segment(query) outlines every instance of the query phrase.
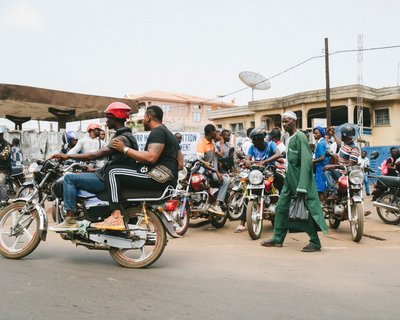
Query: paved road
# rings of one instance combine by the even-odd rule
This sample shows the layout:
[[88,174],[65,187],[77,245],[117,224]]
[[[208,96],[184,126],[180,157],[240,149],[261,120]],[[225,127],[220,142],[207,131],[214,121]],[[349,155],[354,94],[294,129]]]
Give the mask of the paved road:
[[[374,212],[366,221],[365,232],[367,236],[358,244],[351,241],[348,222],[326,236],[321,236],[324,249],[319,253],[303,253],[299,250],[307,243],[306,234],[289,234],[283,248],[265,248],[260,246],[258,241],[252,241],[246,233],[233,234],[237,222],[228,222],[224,229],[216,230],[207,225],[190,229],[184,238],[170,240],[164,254],[156,264],[146,270],[129,270],[117,266],[106,251],[90,251],[81,247],[77,248],[52,233],[31,256],[19,261],[12,261],[0,257],[0,320],[24,319],[219,319],[399,319],[397,306],[400,289],[400,226],[384,225]],[[263,238],[268,238],[273,228],[268,224],[264,228]]]

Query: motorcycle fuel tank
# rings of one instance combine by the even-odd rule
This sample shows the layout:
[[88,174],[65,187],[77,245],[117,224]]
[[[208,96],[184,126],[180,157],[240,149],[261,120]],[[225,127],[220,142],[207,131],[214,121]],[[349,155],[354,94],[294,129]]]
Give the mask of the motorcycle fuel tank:
[[339,178],[339,192],[343,194],[347,192],[347,178],[342,176],[342,177]]
[[202,191],[207,188],[206,181],[206,177],[203,175],[198,173],[194,173],[192,176],[191,187],[192,187],[194,191]]

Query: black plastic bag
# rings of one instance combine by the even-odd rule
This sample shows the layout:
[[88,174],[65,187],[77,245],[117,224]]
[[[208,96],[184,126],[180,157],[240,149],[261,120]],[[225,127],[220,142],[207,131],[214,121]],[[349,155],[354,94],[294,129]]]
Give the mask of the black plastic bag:
[[289,221],[306,222],[308,221],[309,217],[309,213],[308,209],[306,205],[305,196],[305,194],[300,194],[293,198],[290,203],[289,214]]

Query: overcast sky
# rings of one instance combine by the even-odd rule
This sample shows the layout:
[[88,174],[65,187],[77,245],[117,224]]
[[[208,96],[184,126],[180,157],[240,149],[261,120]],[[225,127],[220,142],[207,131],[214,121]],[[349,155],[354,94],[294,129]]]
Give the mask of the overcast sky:
[[[357,48],[357,35],[363,34],[363,48],[400,45],[400,0],[337,0],[333,1],[309,0],[204,0],[200,1],[182,0],[116,0],[112,1],[104,0],[0,0],[0,36],[2,43],[0,53],[0,83],[8,83],[99,95],[122,97],[127,93],[136,94],[151,90],[179,92],[210,98],[229,93],[244,87],[237,75],[244,70],[255,71],[268,78],[306,59],[323,54],[325,36],[329,38],[329,52]],[[307,90],[325,88],[324,59],[318,58],[271,80],[271,90],[255,92],[255,99],[273,98]],[[378,88],[397,85],[400,48],[363,52],[363,84]],[[331,87],[357,83],[357,52],[330,56]],[[227,96],[224,101],[228,102],[234,99],[239,106],[251,99],[251,89],[242,92]]]

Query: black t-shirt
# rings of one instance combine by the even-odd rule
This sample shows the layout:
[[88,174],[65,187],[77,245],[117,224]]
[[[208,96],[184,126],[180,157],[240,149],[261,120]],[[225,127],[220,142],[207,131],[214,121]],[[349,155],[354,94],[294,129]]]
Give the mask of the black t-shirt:
[[[392,157],[391,155],[387,160],[387,164],[389,165],[393,165],[395,163],[398,158],[398,156]],[[394,169],[390,169],[389,168],[387,176],[388,175],[389,176],[397,176],[397,171]]]
[[179,145],[175,137],[169,130],[165,125],[161,125],[153,129],[152,129],[148,137],[144,150],[147,151],[148,149],[148,145],[152,143],[164,144],[164,148],[156,164],[161,164],[170,169],[176,180],[178,177],[178,155]]

